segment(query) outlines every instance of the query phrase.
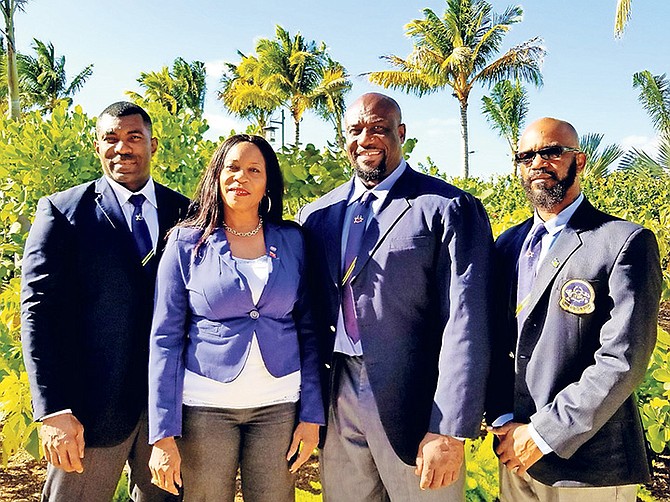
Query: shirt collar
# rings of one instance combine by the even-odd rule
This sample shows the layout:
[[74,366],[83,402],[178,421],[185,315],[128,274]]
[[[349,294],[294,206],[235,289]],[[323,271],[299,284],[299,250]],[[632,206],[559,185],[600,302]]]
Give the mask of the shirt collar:
[[142,189],[137,192],[132,192],[122,185],[115,181],[110,177],[105,174],[105,178],[114,192],[121,207],[124,205],[132,195],[140,193],[144,195],[148,202],[152,204],[157,209],[157,203],[155,191],[155,186],[152,178],[150,177]]
[[401,159],[400,163],[396,169],[391,174],[372,189],[368,189],[363,183],[358,176],[354,176],[353,189],[348,201],[348,205],[360,199],[365,192],[369,191],[375,194],[376,199],[380,205],[383,204],[384,200],[395,183],[403,173],[407,167],[407,162],[403,159]]
[[580,192],[577,198],[569,205],[565,208],[555,217],[545,222],[541,219],[535,210],[534,215],[533,228],[539,224],[543,223],[549,235],[555,235],[563,230],[581,203],[584,199],[584,195]]

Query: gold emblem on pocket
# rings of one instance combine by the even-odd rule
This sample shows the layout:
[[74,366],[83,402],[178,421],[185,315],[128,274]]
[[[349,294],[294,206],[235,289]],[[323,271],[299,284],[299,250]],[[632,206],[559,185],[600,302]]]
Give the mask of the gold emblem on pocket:
[[595,292],[592,286],[588,281],[581,279],[571,279],[564,284],[561,290],[561,298],[559,302],[560,307],[566,311],[576,314],[587,314],[592,313],[595,309]]

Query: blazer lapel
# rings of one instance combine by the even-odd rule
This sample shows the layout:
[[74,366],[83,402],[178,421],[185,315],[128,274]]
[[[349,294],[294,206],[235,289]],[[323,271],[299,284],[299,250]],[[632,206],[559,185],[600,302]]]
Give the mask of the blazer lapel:
[[342,275],[342,233],[348,197],[352,187],[353,179],[340,186],[339,191],[332,202],[329,206],[324,219],[322,231],[325,253],[328,267],[332,282],[338,286]]
[[130,231],[127,224],[119,203],[112,189],[104,178],[100,178],[95,182],[96,199],[95,199],[97,208],[102,214],[104,218],[110,225],[114,229],[126,234],[130,237]]

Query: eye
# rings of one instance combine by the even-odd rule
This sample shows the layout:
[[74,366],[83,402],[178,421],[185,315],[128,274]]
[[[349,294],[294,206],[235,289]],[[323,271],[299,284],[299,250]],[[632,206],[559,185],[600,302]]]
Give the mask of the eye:
[[360,128],[351,128],[347,130],[347,134],[351,136],[356,136],[360,134],[361,130]]

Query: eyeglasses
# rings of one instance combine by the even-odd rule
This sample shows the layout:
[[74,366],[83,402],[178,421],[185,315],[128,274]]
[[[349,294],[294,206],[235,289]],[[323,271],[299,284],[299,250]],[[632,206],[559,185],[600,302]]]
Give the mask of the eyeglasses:
[[526,166],[531,165],[535,157],[538,153],[543,160],[555,160],[560,158],[564,152],[579,152],[581,151],[577,148],[557,145],[555,146],[549,146],[536,151],[526,151],[515,154],[515,162],[518,164],[522,164]]

